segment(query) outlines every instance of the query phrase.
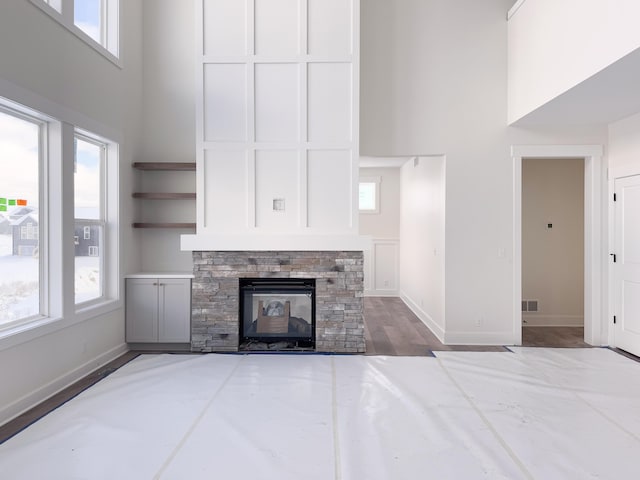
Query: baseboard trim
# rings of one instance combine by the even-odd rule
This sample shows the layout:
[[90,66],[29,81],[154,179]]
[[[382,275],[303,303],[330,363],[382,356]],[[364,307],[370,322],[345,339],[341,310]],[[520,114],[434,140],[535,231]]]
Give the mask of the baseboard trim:
[[364,292],[364,296],[367,297],[398,297],[399,295],[397,290],[365,290]]
[[512,331],[496,331],[494,332],[447,332],[445,336],[445,341],[442,342],[446,345],[460,345],[483,346],[495,346],[514,345]]
[[407,295],[403,292],[400,292],[400,298],[407,306],[444,345],[444,341],[445,335],[444,329],[437,324],[430,315],[423,310]]
[[531,315],[523,313],[522,317],[523,323],[523,327],[530,327],[534,326],[539,327],[584,327],[584,317],[577,315],[539,315],[535,314]]
[[83,364],[60,376],[48,383],[16,400],[10,404],[0,409],[0,426],[19,416],[63,390],[94,371],[98,369],[119,357],[130,350],[125,343],[123,343],[89,360]]

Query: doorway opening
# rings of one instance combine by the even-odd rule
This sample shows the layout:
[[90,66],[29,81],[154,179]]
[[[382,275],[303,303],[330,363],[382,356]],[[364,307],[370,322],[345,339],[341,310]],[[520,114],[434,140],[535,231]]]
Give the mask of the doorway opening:
[[586,347],[584,340],[584,158],[524,158],[522,164],[522,344],[526,346],[569,347]]
[[[523,318],[531,322],[534,312],[529,312],[529,307],[536,307],[535,302],[538,298],[523,298],[523,226],[523,165],[527,162],[544,161],[552,158],[557,162],[579,159],[583,166],[583,222],[582,263],[583,342],[590,345],[602,345],[607,343],[607,323],[602,321],[605,315],[603,289],[603,259],[606,255],[603,249],[605,233],[602,228],[604,222],[602,218],[603,192],[604,175],[602,165],[602,146],[548,146],[518,146],[512,148],[512,156],[514,163],[514,238],[513,250],[514,254],[513,331],[514,345],[521,345],[523,341],[522,332]],[[561,226],[552,219],[543,221],[540,234],[550,237],[568,226],[564,219]],[[570,317],[578,314],[565,314],[570,316],[563,319],[565,323],[578,320]],[[523,300],[527,300],[527,312],[523,312]],[[546,252],[549,257],[553,256],[553,252]],[[553,303],[554,298],[550,297],[549,302]],[[572,294],[576,296],[574,287]],[[542,305],[538,302],[538,310]]]

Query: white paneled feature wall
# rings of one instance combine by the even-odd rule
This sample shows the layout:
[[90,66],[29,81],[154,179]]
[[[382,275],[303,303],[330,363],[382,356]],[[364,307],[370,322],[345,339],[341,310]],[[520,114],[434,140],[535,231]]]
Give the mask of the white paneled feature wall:
[[197,130],[197,235],[280,234],[334,234],[357,235],[358,81],[359,0],[199,0],[197,13],[201,41],[197,42],[198,73]]

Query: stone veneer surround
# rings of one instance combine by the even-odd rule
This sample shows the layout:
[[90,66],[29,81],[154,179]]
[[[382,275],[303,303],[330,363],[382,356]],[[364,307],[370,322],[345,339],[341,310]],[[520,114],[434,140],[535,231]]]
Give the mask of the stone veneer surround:
[[192,315],[192,330],[191,351],[203,352],[239,351],[239,278],[316,278],[316,351],[327,352],[346,352],[361,353],[365,351],[363,292],[363,252],[356,251],[193,251]]

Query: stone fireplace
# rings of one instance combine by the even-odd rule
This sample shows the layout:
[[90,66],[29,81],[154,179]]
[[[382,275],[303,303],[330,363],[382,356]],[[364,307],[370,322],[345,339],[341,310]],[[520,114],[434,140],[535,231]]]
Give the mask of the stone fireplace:
[[221,352],[238,351],[242,338],[240,331],[240,279],[313,279],[315,284],[315,350],[321,352],[344,352],[361,353],[365,351],[363,308],[363,251],[193,251],[192,324],[191,350],[199,352]]

